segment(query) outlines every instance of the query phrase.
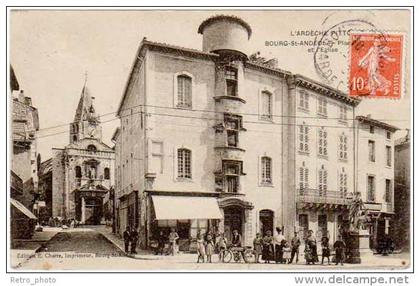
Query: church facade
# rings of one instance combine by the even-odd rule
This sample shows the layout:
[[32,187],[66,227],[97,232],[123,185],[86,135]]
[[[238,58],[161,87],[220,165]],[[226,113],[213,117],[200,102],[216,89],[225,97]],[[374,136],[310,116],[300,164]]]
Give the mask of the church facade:
[[83,88],[74,119],[70,125],[69,138],[71,143],[63,148],[53,148],[53,163],[52,161],[53,174],[52,187],[53,185],[52,212],[54,217],[60,217],[66,219],[75,219],[82,224],[100,224],[103,219],[103,208],[104,200],[107,196],[112,185],[114,174],[113,168],[114,164],[114,152],[112,148],[102,142],[102,130],[99,117],[95,110],[93,102],[94,98],[90,94],[86,84]]

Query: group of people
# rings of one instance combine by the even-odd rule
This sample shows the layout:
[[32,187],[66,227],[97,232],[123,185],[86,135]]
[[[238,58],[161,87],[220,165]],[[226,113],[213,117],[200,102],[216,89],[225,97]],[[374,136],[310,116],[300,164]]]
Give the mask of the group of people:
[[137,254],[137,252],[136,250],[139,238],[139,234],[136,228],[134,227],[127,226],[126,229],[123,234],[124,246],[125,252],[128,254]]
[[[255,263],[260,263],[260,258],[266,263],[273,261],[276,263],[287,263],[292,264],[296,257],[296,263],[299,263],[299,251],[301,242],[296,231],[289,244],[282,233],[281,229],[277,226],[276,230],[276,234],[273,236],[271,231],[267,230],[263,238],[260,233],[257,233],[256,237],[253,242],[255,258]],[[309,230],[306,238],[305,239],[304,257],[307,265],[314,264],[319,262],[317,246],[317,242],[312,230]],[[346,245],[341,236],[339,235],[333,246],[335,253],[335,263],[343,265],[345,258],[345,253]],[[330,258],[331,254],[329,240],[328,236],[321,239],[321,246],[322,250],[321,255],[321,264],[324,264],[325,258],[330,265]],[[290,257],[286,257],[285,253],[290,254]]]
[[[222,262],[227,248],[228,243],[226,238],[223,233],[217,232],[213,235],[210,231],[206,234],[202,234],[200,229],[197,234],[197,253],[198,255],[197,259],[197,263],[203,262],[212,263],[212,256],[217,252],[219,257],[219,262]],[[234,230],[232,233],[232,237],[230,247],[242,247],[242,238],[238,231]]]
[[[160,230],[158,235],[157,238],[157,245],[155,253],[157,255],[163,255],[165,254],[170,255],[174,255],[179,252],[178,251],[177,240],[179,239],[179,235],[178,234],[174,228],[171,228],[171,230],[168,236],[165,236],[163,230]],[[168,240],[169,242],[169,250],[165,252],[165,244]]]

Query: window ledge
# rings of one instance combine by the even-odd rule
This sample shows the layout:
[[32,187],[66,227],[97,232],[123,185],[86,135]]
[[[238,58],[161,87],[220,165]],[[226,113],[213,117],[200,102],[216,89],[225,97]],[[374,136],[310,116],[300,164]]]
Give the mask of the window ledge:
[[308,151],[304,151],[298,150],[298,154],[308,156],[310,155],[310,152]]
[[271,114],[270,116],[264,115],[260,115],[259,119],[262,121],[270,122],[272,123],[274,122],[273,117]]
[[220,101],[222,99],[227,99],[232,100],[239,101],[243,103],[246,103],[246,101],[238,96],[234,96],[225,95],[221,96],[216,96],[213,98],[217,101]]
[[344,125],[348,125],[348,124],[347,120],[341,119],[340,120],[339,118],[338,123]]
[[193,183],[193,182],[192,178],[187,178],[177,177],[176,180],[178,182]]
[[309,114],[310,112],[310,110],[299,106],[298,105],[297,110],[302,112],[305,113]]
[[192,106],[184,105],[178,105],[180,104],[176,105],[176,108],[181,109],[187,110],[191,110],[192,108]]
[[327,114],[323,114],[318,112],[317,115],[322,118],[328,118],[328,115]]
[[328,155],[326,155],[318,154],[318,158],[328,160]]
[[345,163],[349,162],[348,161],[348,159],[340,158],[339,157],[339,161]]
[[274,188],[274,187],[273,183],[265,182],[260,182],[259,187],[267,187]]

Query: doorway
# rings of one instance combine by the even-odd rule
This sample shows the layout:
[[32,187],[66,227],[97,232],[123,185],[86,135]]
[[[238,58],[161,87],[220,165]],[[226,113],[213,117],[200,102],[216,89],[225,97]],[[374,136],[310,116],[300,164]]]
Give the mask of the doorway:
[[274,213],[272,210],[264,209],[266,210],[261,210],[259,213],[260,228],[260,232],[263,236],[265,235],[267,231],[271,231],[271,233],[273,233],[274,223]]
[[243,237],[243,210],[241,207],[235,206],[229,206],[231,207],[226,207],[224,210],[224,234],[228,242],[231,242],[232,238],[232,234],[234,230],[237,230]]

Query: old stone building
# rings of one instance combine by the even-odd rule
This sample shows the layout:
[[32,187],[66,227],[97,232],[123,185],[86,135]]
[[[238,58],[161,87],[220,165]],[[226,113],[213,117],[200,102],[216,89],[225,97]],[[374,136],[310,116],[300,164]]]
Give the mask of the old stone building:
[[391,223],[392,235],[397,248],[405,250],[410,250],[410,244],[411,206],[410,202],[411,192],[410,193],[411,185],[411,162],[410,133],[405,136],[396,140],[395,141],[394,168],[395,175],[394,190],[394,208],[395,216]]
[[150,41],[144,38],[138,49],[118,111],[121,126],[114,135],[116,155],[116,193],[119,233],[123,231],[126,225],[139,228],[142,245],[148,247],[160,230],[168,232],[170,228],[176,228],[180,236],[180,249],[188,249],[198,232],[216,231],[224,232],[229,241],[234,229],[242,234],[244,244],[251,245],[255,234],[280,227],[289,239],[296,230],[303,238],[310,228],[320,237],[326,235],[333,241],[346,218],[351,195],[356,191],[355,110],[360,101],[349,97],[344,93],[308,78],[278,68],[276,59],[267,60],[256,54],[247,56],[247,45],[252,33],[251,27],[242,19],[232,16],[215,16],[204,21],[197,30],[203,37],[203,50],[197,50]]
[[70,130],[69,134],[70,144],[62,148],[53,148],[54,154],[52,161],[52,214],[66,219],[75,219],[84,224],[99,224],[103,219],[103,207],[104,199],[113,183],[114,169],[114,150],[102,142],[102,131],[99,117],[94,108],[94,99],[90,94],[85,82],[80,98],[74,119],[70,126]]
[[32,236],[37,217],[33,213],[34,207],[37,203],[36,198],[38,187],[38,178],[37,174],[38,164],[37,141],[36,136],[39,129],[39,120],[37,108],[33,106],[31,97],[27,96],[20,86],[13,68],[10,67],[11,116],[11,144],[12,148],[11,159],[10,177],[11,227],[11,238],[27,238]]
[[366,217],[370,235],[370,244],[371,248],[376,248],[379,240],[390,233],[390,222],[394,215],[394,133],[399,128],[374,119],[369,116],[357,116],[356,141],[357,139],[357,155],[356,162],[357,172],[356,181],[357,191],[360,192],[366,211]]

